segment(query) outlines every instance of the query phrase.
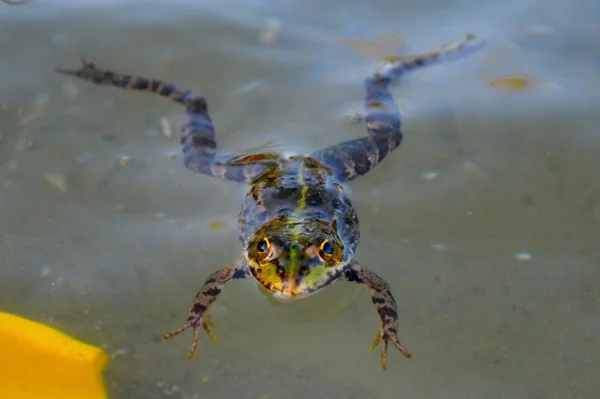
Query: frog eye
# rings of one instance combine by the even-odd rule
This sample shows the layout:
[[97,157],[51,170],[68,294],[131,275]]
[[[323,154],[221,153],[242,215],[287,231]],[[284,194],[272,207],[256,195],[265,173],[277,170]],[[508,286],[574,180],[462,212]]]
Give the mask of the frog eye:
[[318,254],[322,261],[326,262],[330,261],[333,253],[333,247],[330,242],[326,239],[320,245]]
[[257,252],[262,261],[263,260],[270,256],[272,249],[271,245],[268,239],[265,237],[258,243],[257,248]]

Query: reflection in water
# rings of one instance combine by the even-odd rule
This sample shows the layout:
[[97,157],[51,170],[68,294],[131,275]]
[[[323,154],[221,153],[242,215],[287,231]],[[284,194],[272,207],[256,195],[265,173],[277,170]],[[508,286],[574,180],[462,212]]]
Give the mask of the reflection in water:
[[[600,387],[594,372],[600,365],[598,267],[600,222],[598,82],[596,31],[597,2],[483,2],[475,9],[468,4],[375,2],[204,2],[78,2],[46,1],[0,10],[0,70],[9,78],[0,80],[0,308],[51,324],[114,353],[107,379],[113,397],[293,397],[443,397],[593,397]],[[179,109],[150,96],[137,96],[65,81],[53,72],[54,66],[67,65],[81,54],[117,69],[170,80],[206,95],[223,149],[248,149],[259,144],[315,149],[363,133],[361,124],[347,126],[340,117],[340,110],[360,110],[364,78],[379,66],[378,55],[359,53],[343,43],[369,42],[393,32],[403,38],[402,52],[411,53],[447,40],[471,30],[487,39],[482,55],[408,76],[394,91],[405,120],[403,147],[369,176],[351,185],[363,235],[358,258],[388,280],[397,294],[403,339],[413,352],[411,361],[390,356],[390,371],[384,374],[364,343],[372,339],[374,316],[366,293],[344,283],[294,306],[271,306],[252,284],[235,283],[213,310],[220,342],[216,348],[203,339],[196,360],[185,359],[187,342],[163,344],[160,335],[176,322],[205,278],[239,252],[235,228],[242,188],[188,173],[181,164],[177,131],[181,118]],[[494,78],[530,77],[527,90],[498,90],[489,84]],[[275,38],[262,43],[260,37],[278,21]]]

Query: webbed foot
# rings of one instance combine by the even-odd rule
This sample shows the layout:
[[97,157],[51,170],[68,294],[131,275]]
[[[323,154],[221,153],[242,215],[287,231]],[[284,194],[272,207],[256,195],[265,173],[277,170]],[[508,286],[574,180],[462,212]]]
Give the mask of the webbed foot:
[[216,326],[208,314],[205,314],[201,316],[193,315],[182,326],[170,332],[164,336],[164,339],[169,339],[180,334],[189,328],[193,328],[193,338],[189,354],[190,359],[194,357],[199,341],[202,328],[210,338],[212,343],[216,345],[218,341],[212,330]]
[[384,370],[388,370],[387,363],[387,353],[388,343],[392,343],[406,358],[411,358],[412,356],[403,346],[399,341],[397,335],[395,331],[390,331],[386,332],[386,329],[381,325],[373,342],[370,347],[370,351],[374,351],[378,344],[381,343],[381,365]]

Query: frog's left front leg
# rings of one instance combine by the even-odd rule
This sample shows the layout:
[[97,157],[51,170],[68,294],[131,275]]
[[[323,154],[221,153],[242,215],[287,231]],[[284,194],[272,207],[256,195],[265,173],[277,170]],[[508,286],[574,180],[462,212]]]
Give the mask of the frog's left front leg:
[[248,270],[244,259],[241,258],[236,261],[228,265],[214,273],[206,280],[203,286],[196,296],[193,302],[186,322],[180,327],[165,335],[164,338],[169,339],[181,333],[191,327],[194,334],[189,355],[190,359],[193,357],[197,347],[202,329],[209,335],[213,342],[217,342],[211,331],[210,327],[214,326],[207,312],[210,306],[216,299],[224,286],[230,281],[236,279],[245,278],[248,274]]
[[408,358],[412,357],[410,353],[401,345],[397,337],[398,321],[397,307],[396,302],[391,292],[389,284],[375,273],[365,268],[356,262],[352,262],[350,268],[345,271],[345,277],[348,281],[364,285],[368,288],[372,301],[376,308],[380,321],[380,326],[376,337],[371,347],[372,351],[381,341],[381,364],[383,369],[387,371],[387,348],[389,341],[403,354]]

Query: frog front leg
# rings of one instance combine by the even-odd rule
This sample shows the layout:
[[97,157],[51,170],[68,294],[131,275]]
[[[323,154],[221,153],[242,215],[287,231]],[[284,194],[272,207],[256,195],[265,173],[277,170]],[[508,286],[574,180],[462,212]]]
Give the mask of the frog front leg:
[[127,90],[134,90],[157,94],[185,106],[185,119],[181,127],[181,141],[184,163],[189,170],[207,175],[238,182],[248,182],[266,169],[265,160],[250,162],[232,162],[229,156],[216,156],[217,145],[213,123],[208,111],[208,106],[205,98],[190,91],[182,89],[173,84],[150,78],[118,73],[108,69],[104,69],[82,58],[81,65],[78,69],[68,69],[56,68],[56,71],[62,74],[75,77],[99,85],[118,87]]
[[236,261],[228,265],[209,276],[201,289],[196,296],[193,302],[186,322],[180,327],[165,335],[164,338],[169,339],[180,334],[189,328],[193,328],[193,338],[189,355],[190,359],[194,356],[199,340],[202,328],[206,332],[214,343],[216,343],[216,339],[212,333],[210,328],[214,326],[208,314],[209,307],[215,300],[225,285],[229,282],[235,279],[245,278],[248,274],[248,269],[244,259],[241,258]]
[[345,141],[315,152],[312,156],[321,162],[333,169],[337,178],[342,181],[349,181],[369,172],[401,144],[403,137],[401,130],[401,116],[398,108],[389,90],[390,85],[406,73],[433,64],[460,54],[475,37],[469,33],[465,38],[428,53],[418,55],[397,57],[395,61],[387,64],[377,73],[367,78],[365,82],[366,93],[364,102],[365,112],[364,118],[369,136],[361,138]]
[[381,364],[383,369],[387,371],[387,347],[390,342],[404,355],[408,358],[413,357],[400,343],[397,336],[398,324],[397,304],[391,292],[389,284],[375,273],[365,268],[356,262],[353,262],[345,272],[345,277],[348,281],[364,285],[368,288],[372,301],[376,308],[380,321],[380,326],[375,339],[371,347],[372,351],[381,341]]

